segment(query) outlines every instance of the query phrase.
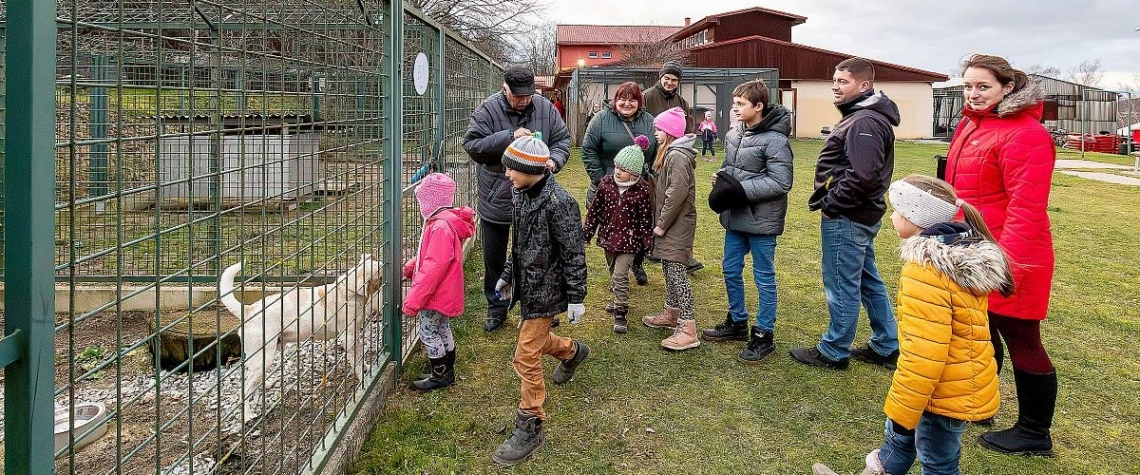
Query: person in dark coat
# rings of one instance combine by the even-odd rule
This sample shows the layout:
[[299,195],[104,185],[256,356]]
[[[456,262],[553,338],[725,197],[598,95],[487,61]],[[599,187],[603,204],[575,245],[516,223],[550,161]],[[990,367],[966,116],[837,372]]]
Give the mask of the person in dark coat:
[[498,329],[506,319],[508,304],[494,296],[494,285],[504,267],[513,209],[510,183],[505,176],[501,158],[508,145],[517,138],[541,132],[541,139],[551,149],[546,168],[556,174],[566,164],[569,154],[570,135],[562,118],[551,102],[535,92],[533,72],[521,67],[512,67],[505,71],[502,89],[484,101],[473,113],[462,145],[472,160],[478,164],[478,204],[476,208],[480,221],[480,239],[482,246],[484,265],[483,288],[488,307],[483,327],[488,332]]
[[582,342],[551,333],[553,317],[564,312],[571,324],[578,324],[585,315],[584,299],[587,293],[587,271],[584,247],[584,236],[577,202],[570,193],[560,186],[545,165],[549,154],[545,144],[533,137],[524,136],[511,143],[502,159],[516,199],[510,257],[494,289],[505,301],[519,304],[521,321],[513,362],[513,369],[520,379],[520,401],[516,411],[515,428],[510,437],[495,450],[491,460],[504,467],[522,462],[543,444],[545,412],[543,407],[546,395],[542,357],[547,354],[561,361],[551,377],[554,384],[565,384],[571,380],[577,368],[589,355],[589,346]]
[[[863,58],[850,58],[838,64],[834,73],[832,89],[842,119],[832,129],[820,153],[815,174],[815,190],[809,200],[809,209],[821,211],[822,277],[830,318],[828,329],[816,346],[789,350],[793,359],[803,364],[841,369],[848,368],[849,357],[894,369],[898,356],[897,324],[891,302],[876,265],[874,244],[886,207],[885,197],[894,169],[894,127],[900,123],[899,109],[884,93],[874,91],[874,66]],[[866,308],[872,332],[868,345],[852,348],[861,304]]]
[[666,62],[660,70],[657,83],[643,92],[645,109],[654,117],[673,107],[680,107],[685,116],[685,133],[693,133],[695,128],[695,122],[692,116],[692,111],[689,103],[680,93],[680,83],[683,77],[683,70],[680,64],[673,62]]

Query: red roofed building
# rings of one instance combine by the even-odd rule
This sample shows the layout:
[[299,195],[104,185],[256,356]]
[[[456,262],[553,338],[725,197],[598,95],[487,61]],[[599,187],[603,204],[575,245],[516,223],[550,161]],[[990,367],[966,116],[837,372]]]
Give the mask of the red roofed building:
[[[824,127],[829,127],[841,118],[833,103],[830,88],[835,65],[853,55],[800,44],[792,42],[792,27],[805,23],[807,18],[799,15],[757,7],[753,7],[709,16],[678,31],[669,40],[688,53],[690,66],[708,68],[777,68],[780,76],[779,102],[794,111],[794,129],[799,136],[814,137]],[[875,88],[887,94],[899,107],[903,122],[895,129],[898,138],[923,138],[933,136],[933,83],[945,81],[949,78],[943,74],[867,58],[875,67]]]
[[[806,22],[807,17],[757,6],[708,16],[698,21],[677,29],[666,39],[688,55],[687,67],[714,69],[737,68],[773,68],[779,71],[779,91],[772,91],[775,99],[794,112],[794,134],[801,137],[819,137],[822,128],[834,125],[841,117],[832,102],[831,83],[835,65],[853,55],[792,42],[792,28]],[[944,74],[868,58],[876,68],[875,89],[885,92],[899,107],[903,123],[895,129],[898,138],[924,138],[933,136],[933,83],[946,81],[948,77]],[[563,29],[660,28],[670,27],[594,27],[575,25],[558,25],[558,40],[560,73],[555,82],[557,87],[568,82],[571,71],[564,70],[576,68],[580,49],[564,50]],[[727,117],[727,111],[715,110],[716,104],[725,104],[709,87],[698,88],[685,83],[683,78],[680,91],[696,109],[714,110],[718,121]],[[605,36],[594,35],[584,53],[584,66],[597,65],[602,51],[606,51]],[[651,34],[623,36],[622,46],[638,38],[653,38]],[[613,61],[618,44],[615,40],[608,59]],[[591,51],[599,53],[597,59],[588,56]],[[572,46],[570,34],[565,45]]]
[[559,71],[581,67],[598,66],[620,61],[622,57],[622,48],[632,45],[657,42],[669,37],[684,27],[678,26],[638,26],[556,25],[556,62]]

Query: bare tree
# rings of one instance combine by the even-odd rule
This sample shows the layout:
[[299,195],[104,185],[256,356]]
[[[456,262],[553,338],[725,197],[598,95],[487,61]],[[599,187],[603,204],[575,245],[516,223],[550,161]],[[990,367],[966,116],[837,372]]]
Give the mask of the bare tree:
[[675,62],[683,65],[687,63],[689,58],[688,53],[662,38],[650,38],[642,34],[637,41],[619,48],[618,53],[622,59],[613,63],[620,66],[637,67],[659,67],[667,62]]
[[513,54],[511,45],[513,32],[528,31],[532,28],[526,20],[534,18],[546,10],[542,0],[410,0],[409,4],[421,10],[430,18],[453,30],[460,35],[482,49],[490,56],[500,61],[509,62]]
[[1084,59],[1077,65],[1068,70],[1067,80],[1087,86],[1094,87],[1098,86],[1104,75],[1100,57],[1094,60]]
[[1122,91],[1129,91],[1140,92],[1140,74],[1133,74],[1131,81],[1118,81],[1116,88]]
[[1062,74],[1061,70],[1054,66],[1037,64],[1033,64],[1024,69],[1025,74],[1034,74],[1055,79],[1061,78]]
[[511,62],[530,68],[536,76],[552,75],[557,72],[556,55],[557,42],[556,37],[556,26],[549,22],[544,22],[535,26],[531,31],[518,34],[513,38],[515,56]]

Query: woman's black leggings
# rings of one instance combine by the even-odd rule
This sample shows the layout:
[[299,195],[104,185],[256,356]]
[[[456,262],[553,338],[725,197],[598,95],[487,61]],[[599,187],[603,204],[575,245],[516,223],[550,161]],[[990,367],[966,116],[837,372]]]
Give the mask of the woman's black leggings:
[[1042,344],[1040,329],[1040,321],[1015,318],[989,313],[991,336],[999,371],[1002,365],[1004,357],[1004,348],[1008,350],[1013,369],[1035,374],[1046,374],[1054,371],[1054,367]]

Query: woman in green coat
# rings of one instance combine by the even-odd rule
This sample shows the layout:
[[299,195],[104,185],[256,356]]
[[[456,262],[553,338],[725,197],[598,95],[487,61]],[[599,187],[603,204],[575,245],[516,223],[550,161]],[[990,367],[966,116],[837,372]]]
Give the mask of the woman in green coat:
[[591,182],[587,198],[587,204],[592,201],[597,185],[603,177],[613,173],[615,157],[622,148],[635,144],[641,146],[645,157],[645,163],[652,163],[655,156],[657,144],[654,135],[653,116],[645,111],[642,93],[639,86],[633,82],[626,82],[619,86],[613,97],[588,125],[581,148],[581,156]]
[[[621,149],[630,145],[638,145],[643,151],[645,164],[651,164],[656,155],[657,143],[654,133],[653,116],[645,110],[643,96],[639,85],[633,82],[625,82],[618,87],[612,100],[588,124],[581,148],[581,156],[591,182],[587,195],[587,207],[591,203],[602,178],[614,172],[614,159]],[[645,253],[641,252],[636,255],[631,267],[638,285],[647,285],[648,278],[643,265]],[[643,171],[642,177],[651,177],[651,171],[647,165]]]

